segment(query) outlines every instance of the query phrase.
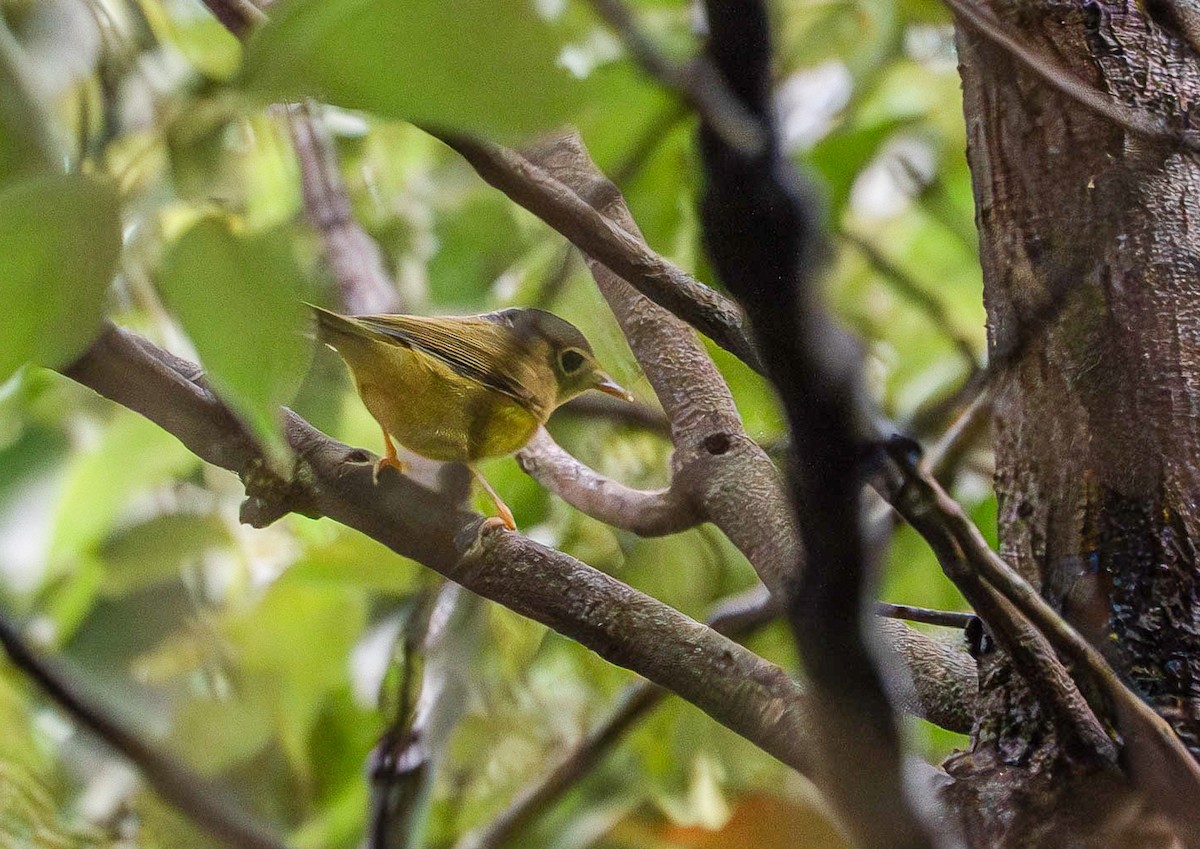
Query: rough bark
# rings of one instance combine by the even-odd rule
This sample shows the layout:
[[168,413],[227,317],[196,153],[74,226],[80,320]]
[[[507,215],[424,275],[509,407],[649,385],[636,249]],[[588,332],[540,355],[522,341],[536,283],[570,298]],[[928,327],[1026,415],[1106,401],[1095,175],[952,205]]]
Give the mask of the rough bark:
[[[1197,596],[1196,545],[1200,529],[1200,421],[1196,417],[1200,371],[1200,234],[1190,227],[1200,204],[1200,169],[1193,155],[1163,142],[1136,137],[1053,90],[992,44],[961,28],[958,40],[992,359],[1012,358],[996,401],[996,481],[1002,554],[1104,652],[1117,669],[1177,731],[1194,754],[1200,754],[1200,600]],[[971,751],[949,764],[972,846],[1169,846],[1174,844],[1117,774],[1064,750],[1022,684],[998,652],[981,657],[982,712]],[[993,3],[992,13],[1023,40],[1102,92],[1161,117],[1169,127],[1186,128],[1200,91],[1200,63],[1182,38],[1131,2],[1036,2]]]

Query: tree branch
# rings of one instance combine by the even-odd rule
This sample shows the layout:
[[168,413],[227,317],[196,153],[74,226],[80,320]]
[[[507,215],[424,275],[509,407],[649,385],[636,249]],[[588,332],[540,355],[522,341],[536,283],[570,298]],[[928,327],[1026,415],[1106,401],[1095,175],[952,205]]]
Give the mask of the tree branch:
[[[808,732],[802,691],[784,671],[674,610],[577,561],[514,533],[478,534],[483,518],[458,506],[452,498],[423,488],[404,476],[387,474],[372,482],[372,454],[333,441],[290,412],[285,415],[285,437],[299,458],[296,482],[261,487],[247,502],[259,502],[250,517],[276,519],[294,505],[344,523],[476,592],[573,638],[612,662],[624,666],[685,697],[715,718],[798,770],[806,768]],[[66,371],[67,375],[167,427],[188,447],[210,461],[215,459],[250,482],[265,462],[233,415],[210,393],[185,376],[197,371],[167,355],[129,333],[110,326],[92,348]]]
[[604,419],[620,424],[649,431],[664,437],[670,437],[670,424],[660,410],[638,401],[631,402],[598,393],[589,393],[571,400],[559,408],[558,415],[564,415]]
[[78,723],[94,733],[136,766],[157,794],[222,843],[240,849],[287,849],[285,844],[265,830],[262,825],[232,803],[224,789],[158,752],[121,723],[100,703],[75,686],[71,677],[52,659],[39,656],[26,645],[17,628],[5,615],[0,615],[0,641],[13,664],[31,678],[45,694]]
[[825,246],[810,193],[786,161],[773,134],[768,16],[764,3],[708,0],[709,54],[730,87],[770,134],[765,152],[751,157],[727,146],[706,122],[701,123],[700,140],[706,183],[700,210],[706,247],[721,279],[747,310],[770,375],[785,405],[793,444],[791,477],[792,505],[809,558],[795,592],[788,600],[788,618],[811,682],[814,725],[820,734],[813,777],[859,845],[869,847],[926,847],[932,844],[906,799],[899,736],[884,685],[864,636],[874,626],[862,613],[870,582],[867,554],[860,531],[861,461],[858,358],[850,343],[821,310],[813,282]]
[[[746,435],[729,388],[691,328],[665,308],[644,296],[616,271],[597,259],[588,258],[589,269],[615,316],[665,411],[675,448],[671,489],[692,503],[701,517],[717,525],[747,558],[767,587],[774,593],[785,592],[801,565],[801,550],[778,471],[764,451]],[[553,138],[529,153],[534,165],[548,178],[559,181],[591,211],[648,250],[618,189],[594,166],[577,134],[566,134]]]
[[596,472],[562,449],[543,427],[516,457],[523,470],[545,487],[585,514],[616,528],[631,531],[642,536],[659,536],[678,532],[694,526],[701,521],[691,504],[674,488],[652,491],[641,491],[627,487]]
[[892,452],[895,463],[905,466],[905,497],[897,501],[903,515],[932,528],[929,537],[938,533],[958,547],[974,574],[985,580],[995,592],[1043,635],[1044,639],[1076,665],[1075,675],[1086,675],[1105,700],[1088,699],[1097,716],[1111,712],[1122,739],[1122,763],[1133,782],[1175,827],[1188,848],[1200,847],[1200,810],[1194,802],[1200,795],[1200,767],[1168,723],[1127,687],[1096,648],[1055,612],[1033,587],[988,546],[977,528],[927,471],[914,464],[908,455]]
[[307,218],[320,237],[324,256],[339,290],[341,307],[350,314],[390,313],[400,311],[400,298],[385,270],[380,250],[354,217],[331,138],[310,103],[282,107],[300,169],[302,190]]
[[975,618],[975,614],[932,609],[908,605],[883,602],[878,602],[875,606],[876,615],[894,619],[913,621],[937,626],[961,629],[966,628],[971,620]]
[[514,151],[486,141],[432,128],[430,132],[465,158],[484,180],[547,223],[589,256],[604,264],[650,299],[682,319],[760,372],[762,366],[747,332],[741,309],[726,297],[700,283],[646,247],[643,242],[603,216],[568,187]]

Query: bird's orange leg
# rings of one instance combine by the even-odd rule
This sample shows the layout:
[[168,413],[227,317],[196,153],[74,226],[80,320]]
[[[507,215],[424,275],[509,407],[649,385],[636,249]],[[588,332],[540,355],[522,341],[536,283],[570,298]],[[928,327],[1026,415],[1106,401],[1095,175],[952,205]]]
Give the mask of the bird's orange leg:
[[384,468],[392,468],[402,475],[406,472],[407,466],[399,458],[395,447],[387,430],[381,424],[385,447],[385,455],[376,462],[373,472],[373,480],[377,485],[380,474]]
[[513,516],[510,510],[500,497],[481,474],[475,468],[470,467],[471,472],[494,503],[500,515],[486,519],[482,530],[486,531],[492,528],[502,527],[510,531],[516,531],[517,529]]

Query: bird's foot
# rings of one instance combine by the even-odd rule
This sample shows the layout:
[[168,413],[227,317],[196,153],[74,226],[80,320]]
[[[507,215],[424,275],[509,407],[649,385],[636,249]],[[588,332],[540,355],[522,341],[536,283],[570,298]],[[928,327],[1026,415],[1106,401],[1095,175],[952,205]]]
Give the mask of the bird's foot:
[[373,473],[373,482],[378,485],[380,473],[386,468],[391,468],[401,475],[405,474],[408,470],[408,466],[396,456],[383,456],[374,464]]
[[517,528],[511,514],[507,516],[495,516],[486,518],[482,524],[480,533],[485,534],[494,530],[498,530],[502,529],[515,532]]

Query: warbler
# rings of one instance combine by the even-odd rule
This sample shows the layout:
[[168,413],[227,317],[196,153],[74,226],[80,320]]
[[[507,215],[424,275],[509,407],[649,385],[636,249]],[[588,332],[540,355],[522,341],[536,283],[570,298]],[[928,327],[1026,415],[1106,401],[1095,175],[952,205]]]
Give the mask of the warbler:
[[362,401],[383,431],[385,453],[375,466],[375,479],[386,466],[405,472],[392,440],[428,459],[465,463],[495,504],[500,517],[488,521],[516,531],[511,511],[474,465],[481,460],[511,454],[524,446],[558,406],[592,388],[631,401],[632,396],[599,367],[590,344],[574,325],[548,312],[531,308],[515,308],[474,316],[344,315],[311,305],[317,320],[318,338],[337,352],[346,363]]

